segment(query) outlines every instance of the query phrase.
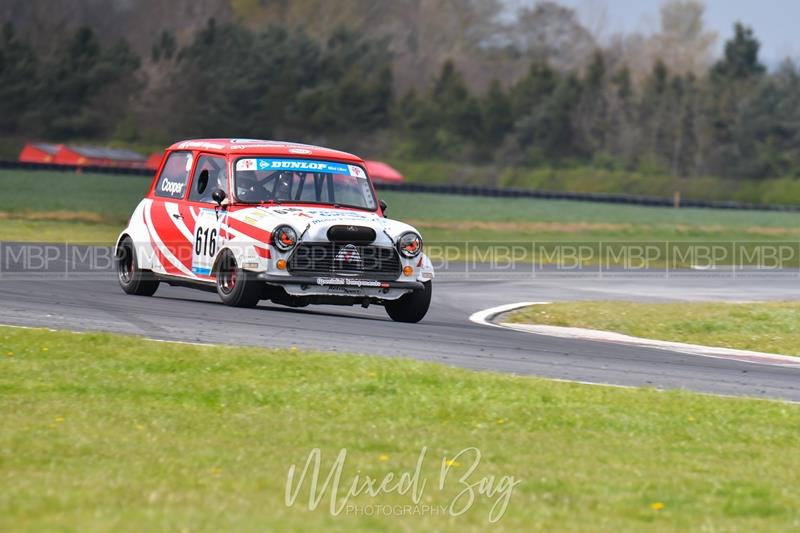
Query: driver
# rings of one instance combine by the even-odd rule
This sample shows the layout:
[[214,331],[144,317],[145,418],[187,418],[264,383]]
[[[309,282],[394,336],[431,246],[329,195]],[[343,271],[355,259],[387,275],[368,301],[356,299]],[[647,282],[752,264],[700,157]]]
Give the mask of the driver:
[[271,196],[258,182],[255,171],[238,171],[236,178],[236,195],[239,200],[252,203],[269,200]]
[[281,172],[276,178],[277,182],[275,188],[275,198],[281,200],[291,200],[293,177],[291,173],[287,173]]
[[269,179],[265,180],[267,185],[259,181],[256,171],[238,171],[236,179],[236,193],[239,200],[252,203],[265,202],[272,200],[291,200],[291,196],[293,183],[293,174],[289,173],[281,172],[275,175],[274,182]]

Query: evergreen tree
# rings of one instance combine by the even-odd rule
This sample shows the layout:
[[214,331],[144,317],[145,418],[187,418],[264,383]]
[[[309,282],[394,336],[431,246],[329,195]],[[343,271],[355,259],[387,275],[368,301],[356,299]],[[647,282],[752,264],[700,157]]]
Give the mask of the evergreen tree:
[[607,94],[607,76],[605,60],[601,51],[597,50],[594,54],[583,81],[582,97],[576,112],[576,117],[582,136],[582,149],[589,153],[593,153],[604,150],[606,146],[606,136],[608,129],[607,113],[608,109]]
[[509,97],[497,79],[492,81],[486,96],[483,101],[483,110],[482,108],[485,143],[488,145],[486,149],[492,150],[498,147],[512,130],[513,124],[512,106]]
[[761,75],[765,72],[765,67],[759,62],[758,55],[761,43],[755,38],[752,29],[737,22],[734,28],[735,36],[725,43],[724,58],[715,64],[712,70],[713,77],[734,80],[746,79]]
[[83,27],[77,30],[42,68],[41,84],[39,90],[43,100],[30,112],[32,124],[36,124],[40,135],[56,138],[92,137],[111,134],[116,121],[125,114],[129,103],[128,99],[139,87],[133,75],[139,66],[139,62],[126,43],[122,42],[103,50],[91,29]]
[[709,155],[709,172],[713,174],[742,178],[753,178],[762,173],[752,159],[753,153],[751,141],[748,137],[747,128],[736,124],[741,111],[741,105],[755,89],[766,68],[758,60],[760,44],[753,34],[752,30],[737,22],[733,38],[726,42],[724,58],[714,65],[710,74],[711,91],[706,102],[711,122],[712,151]]
[[0,39],[0,129],[7,134],[26,130],[25,125],[21,120],[25,113],[37,105],[40,94],[34,90],[38,87],[37,79],[39,75],[37,58],[32,49],[28,44],[20,40],[15,33],[13,24],[8,22],[4,25]]
[[645,81],[639,104],[638,122],[641,126],[644,135],[640,146],[640,150],[642,154],[664,164],[669,161],[670,147],[670,124],[673,118],[670,112],[669,93],[669,72],[667,67],[662,61],[658,61],[655,65],[651,74]]
[[480,141],[483,131],[481,111],[478,102],[470,93],[461,75],[450,60],[443,64],[440,74],[434,82],[430,95],[430,99],[435,111],[431,117],[439,126],[437,130],[437,144],[440,150],[453,155],[461,154],[467,143]]
[[511,90],[512,115],[516,117],[522,117],[528,114],[545,100],[553,95],[559,82],[558,76],[554,70],[545,62],[534,60],[531,65],[526,76],[519,81]]

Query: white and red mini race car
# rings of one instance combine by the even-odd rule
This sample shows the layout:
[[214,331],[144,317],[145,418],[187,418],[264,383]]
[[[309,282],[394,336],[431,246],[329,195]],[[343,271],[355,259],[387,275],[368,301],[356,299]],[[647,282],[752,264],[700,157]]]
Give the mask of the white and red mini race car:
[[433,268],[423,249],[422,237],[412,226],[385,218],[386,203],[380,202],[364,169],[363,160],[351,154],[304,144],[256,140],[230,139],[205,139],[179,142],[168,148],[148,194],[139,204],[116,244],[115,261],[120,284],[127,294],[153,295],[161,282],[216,291],[225,305],[253,307],[262,299],[289,306],[304,306],[310,304],[383,305],[392,320],[416,323],[424,317],[430,305]]

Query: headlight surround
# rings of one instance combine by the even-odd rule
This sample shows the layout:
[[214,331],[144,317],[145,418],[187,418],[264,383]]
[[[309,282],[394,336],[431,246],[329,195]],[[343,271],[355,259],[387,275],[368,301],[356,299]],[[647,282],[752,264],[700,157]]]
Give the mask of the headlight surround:
[[407,258],[413,258],[418,256],[422,252],[423,245],[421,237],[416,232],[406,232],[397,239],[397,249],[401,255]]
[[291,226],[285,225],[276,227],[272,234],[273,245],[280,251],[285,252],[291,250],[297,243],[297,233]]

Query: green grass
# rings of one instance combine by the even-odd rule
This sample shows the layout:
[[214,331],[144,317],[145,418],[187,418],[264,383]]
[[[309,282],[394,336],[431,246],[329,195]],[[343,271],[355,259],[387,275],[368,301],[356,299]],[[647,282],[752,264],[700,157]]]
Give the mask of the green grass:
[[0,219],[0,241],[47,242],[56,243],[61,242],[107,244],[113,244],[126,224],[102,223],[91,223],[76,221],[60,221],[17,219]]
[[687,226],[691,227],[722,226],[738,229],[753,227],[790,228],[800,230],[800,214],[768,211],[742,211],[707,209],[677,209],[557,200],[514,198],[487,198],[433,194],[416,194],[385,192],[380,195],[389,205],[390,216],[423,220],[456,221],[523,222],[529,221],[563,223],[580,223]]
[[645,338],[800,356],[800,302],[740,303],[636,303],[620,301],[594,301],[590,302],[564,302],[530,307],[514,313],[507,318],[509,322],[584,328],[615,332]]
[[29,172],[2,170],[0,174],[0,184],[5,192],[4,200],[0,209],[0,240],[50,242],[112,243],[127,223],[130,215],[146,192],[151,181],[150,177],[45,171]]
[[[619,255],[620,248],[613,243],[625,243],[659,247],[658,253],[643,267],[662,268],[668,264],[673,268],[685,268],[693,263],[704,264],[702,249],[695,249],[697,256],[693,262],[687,254],[689,244],[722,246],[724,254],[716,263],[748,265],[757,264],[774,265],[767,258],[777,247],[763,248],[766,244],[788,245],[780,263],[784,268],[800,265],[798,246],[800,239],[800,214],[781,212],[660,208],[532,199],[492,199],[458,196],[385,193],[384,197],[389,205],[389,215],[409,222],[419,229],[434,256],[482,261],[479,256],[467,251],[464,244],[477,245],[488,243],[512,246],[522,243],[527,251],[515,256],[522,262],[550,263],[559,261],[556,246],[565,245],[562,251],[568,255],[570,247],[589,246],[592,250],[584,264],[601,263],[617,267],[625,261],[615,260],[607,252],[612,249]],[[604,253],[598,253],[598,243],[609,245]],[[531,242],[536,242],[537,251],[531,251]]]
[[511,166],[483,165],[437,160],[421,160],[401,158],[390,159],[391,164],[403,173],[408,181],[419,183],[446,183],[491,186],[509,186],[540,190],[591,193],[615,193],[672,198],[674,191],[680,191],[684,199],[731,201],[760,204],[800,205],[800,180],[790,177],[756,180],[736,180],[710,177],[675,178],[668,170],[656,166],[635,171],[627,170],[609,160],[597,160],[594,165],[574,163],[551,167],[545,163],[539,166]]
[[[457,459],[441,493],[437,488],[441,461],[470,446],[481,450],[482,460],[469,482],[491,475],[520,479],[499,526],[506,530],[715,530],[784,531],[800,524],[800,487],[797,483],[800,406],[672,392],[596,387],[469,371],[400,359],[230,347],[206,347],[150,342],[130,337],[0,328],[0,531],[69,530],[240,530],[485,530],[492,499],[481,497],[464,516],[331,517],[327,499],[313,512],[307,509],[308,485],[292,508],[283,503],[289,465],[303,463],[313,448],[321,449],[324,476],[341,448],[348,450],[341,485],[345,488],[356,474],[378,477],[412,471],[422,448],[428,447],[420,478],[427,481],[422,504],[448,506],[471,462],[465,456]],[[382,494],[352,498],[355,505],[411,505],[410,495]]]
[[[421,230],[428,243],[448,243],[469,241],[540,242],[587,242],[610,241],[638,242],[669,241],[695,242],[700,241],[797,241],[800,237],[800,215],[793,213],[691,209],[654,208],[578,202],[531,199],[506,199],[386,192],[381,195],[388,203],[390,217],[411,222]],[[0,239],[9,240],[59,240],[107,242],[116,236],[147,189],[150,179],[141,177],[53,172],[0,171],[0,182],[8,194],[0,212]]]
[[151,177],[85,173],[81,174],[66,172],[44,171],[38,172],[4,170],[0,172],[0,183],[3,187],[4,193],[2,211],[15,214],[37,212],[95,213],[101,215],[106,221],[125,224],[133,210],[145,194],[152,180]]

